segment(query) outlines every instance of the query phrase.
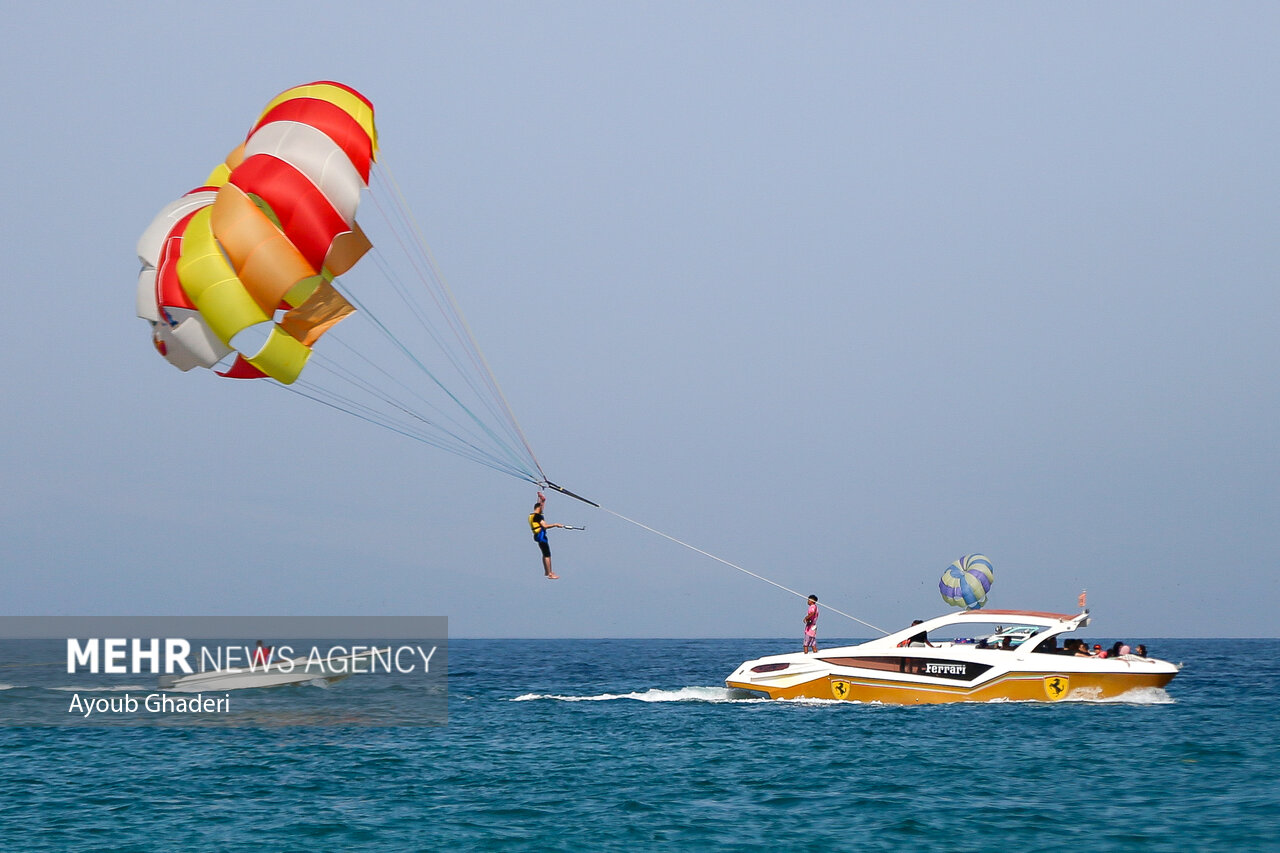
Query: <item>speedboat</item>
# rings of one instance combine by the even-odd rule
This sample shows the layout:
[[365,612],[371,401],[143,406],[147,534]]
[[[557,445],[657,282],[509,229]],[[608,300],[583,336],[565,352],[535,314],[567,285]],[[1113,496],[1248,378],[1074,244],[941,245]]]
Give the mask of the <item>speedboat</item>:
[[340,656],[318,657],[300,657],[267,663],[256,663],[243,666],[196,672],[179,676],[168,675],[159,677],[159,689],[181,692],[216,691],[277,686],[315,681],[325,684],[332,684],[353,674],[371,672],[375,655],[389,656],[390,649],[370,650]]
[[1037,611],[999,610],[970,610],[939,616],[867,642],[810,653],[774,655],[744,662],[725,681],[727,687],[760,692],[775,700],[799,698],[909,704],[996,700],[1047,701],[1113,698],[1142,688],[1162,688],[1175,677],[1182,665],[1131,654],[1109,657],[1076,655],[1060,649],[1060,637],[1090,624],[1087,610],[1075,616]]

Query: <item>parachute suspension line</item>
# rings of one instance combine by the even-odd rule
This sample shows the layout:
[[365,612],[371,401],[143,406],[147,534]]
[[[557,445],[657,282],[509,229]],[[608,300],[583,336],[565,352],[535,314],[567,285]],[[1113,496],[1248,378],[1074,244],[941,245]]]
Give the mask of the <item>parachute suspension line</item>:
[[[385,178],[398,217],[393,217],[382,211],[389,224],[398,221],[403,225],[403,233],[397,228],[397,237],[405,245],[406,253],[414,261],[421,281],[431,295],[442,315],[447,318],[451,332],[462,346],[474,368],[473,376],[478,376],[488,391],[488,395],[480,395],[490,406],[492,411],[504,425],[541,475],[542,469],[503,391],[476,340],[408,205],[390,168],[383,158],[376,167]],[[376,193],[371,193],[377,207],[382,210],[380,199]]]
[[[474,372],[484,383],[489,393],[488,399],[498,404],[491,410],[510,427],[513,434],[523,445],[532,459],[533,454],[496,378],[467,323],[464,315],[445,279],[389,166],[381,165],[378,171],[384,174],[399,221],[405,225],[402,241],[407,242],[406,252],[416,261],[420,278],[427,288],[441,314],[449,321],[450,330],[470,358]],[[375,204],[380,199],[375,195]]]
[[[357,298],[352,293],[345,293],[346,298],[357,308],[359,313],[373,323],[379,331],[401,354],[407,358],[462,410],[485,435],[498,447],[509,453],[506,443],[489,427],[452,391],[443,384],[418,357],[413,354],[390,330],[384,323]],[[424,423],[431,423],[423,418]],[[447,445],[443,449],[450,449]]]
[[[507,415],[495,404],[493,395],[488,388],[477,385],[474,372],[469,372],[458,359],[454,347],[449,346],[438,334],[421,308],[405,289],[389,266],[385,258],[375,250],[374,260],[378,268],[410,307],[422,327],[432,338],[441,353],[447,357],[457,373],[488,412],[495,423],[504,425],[506,438],[499,437],[453,393],[447,388],[442,380],[423,362],[410,353],[384,329],[384,334],[413,360],[418,369],[425,374],[459,406],[506,453],[514,457],[521,455],[518,449],[523,439],[510,425]],[[527,457],[538,467],[529,452]]]
[[[495,460],[488,454],[478,450],[473,453],[464,451],[456,443],[448,443],[432,438],[430,434],[393,421],[386,414],[325,389],[320,388],[300,380],[291,385],[276,383],[265,383],[271,386],[285,390],[414,440],[449,452],[504,474],[536,484],[539,480],[522,469],[512,467]],[[419,418],[416,414],[409,412],[410,417]]]
[[[475,344],[457,331],[455,319],[433,288],[429,266],[422,256],[422,249],[415,240],[406,239],[405,230],[409,227],[403,220],[407,214],[401,214],[400,221],[396,222],[383,205],[380,196],[372,193],[375,206],[399,245],[403,257],[408,259],[418,280],[435,305],[435,316],[444,319],[451,333],[449,342],[435,326],[424,307],[395,272],[384,253],[375,247],[371,256],[380,272],[439,350],[448,360],[456,373],[495,419],[503,424],[514,441],[518,444],[519,438],[507,413],[496,402],[498,395],[485,377],[475,355],[471,351]],[[459,350],[467,353],[470,362],[469,366],[458,356]]]
[[[477,459],[480,455],[506,468],[517,472],[520,479],[536,482],[535,474],[516,452],[498,440],[496,445],[507,457],[505,461],[494,456],[493,451],[482,449],[483,439],[476,436],[463,424],[347,342],[341,335],[330,332],[330,338],[350,353],[349,358],[361,360],[367,367],[367,371],[380,374],[426,408],[435,412],[436,417],[430,418],[396,401],[398,397],[377,388],[354,371],[346,369],[340,362],[324,358],[318,352],[312,355],[313,364],[326,370],[380,400],[386,405],[425,425],[439,430],[470,451],[457,453],[470,459]],[[427,440],[425,436],[419,439],[432,446],[453,451],[452,445],[443,442]],[[459,402],[459,406],[476,422],[476,417]],[[497,438],[487,431],[489,438]],[[415,359],[415,364],[425,370]]]
[[[353,414],[366,413],[365,419],[427,444],[531,482],[535,480],[534,473],[516,463],[504,461],[476,444],[465,435],[454,431],[397,402],[395,398],[362,379],[357,375],[336,363],[313,356],[314,369],[322,369],[352,386],[358,391],[378,399],[386,406],[409,419],[407,424],[398,420],[394,412],[383,411],[343,396],[332,390],[303,381],[297,383],[315,394],[345,404],[344,410]],[[451,438],[452,442],[437,437],[424,427],[433,429]]]
[[[606,507],[600,506],[602,510],[618,518],[734,569],[771,585],[779,589],[806,600],[808,596],[699,548],[689,543],[644,524]],[[823,605],[824,609],[846,617],[864,626],[886,635],[890,632],[866,622],[850,614],[829,605]]]
[[[449,421],[459,431],[466,430],[456,420],[441,410],[434,404],[425,398],[414,389],[369,358],[338,335],[334,335],[334,340],[351,354],[351,358],[357,358],[372,370],[378,373],[435,412],[442,418]],[[428,423],[433,422],[399,404],[388,394],[379,392],[369,383],[367,391],[379,396],[390,405],[403,412]],[[353,375],[347,376],[351,371],[344,371],[337,362],[331,363],[325,360],[324,365],[333,372],[340,374],[355,384],[360,384],[360,380]],[[446,432],[455,437],[460,437],[450,428]]]

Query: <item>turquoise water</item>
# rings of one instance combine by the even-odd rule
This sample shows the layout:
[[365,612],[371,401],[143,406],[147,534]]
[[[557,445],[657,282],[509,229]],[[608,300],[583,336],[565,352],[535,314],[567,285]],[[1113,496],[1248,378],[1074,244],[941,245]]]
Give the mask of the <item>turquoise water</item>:
[[[1154,655],[1187,664],[1166,691],[1147,691],[1131,701],[973,704],[913,707],[755,701],[723,688],[723,677],[745,658],[790,649],[796,642],[756,640],[672,640],[456,641],[450,642],[448,726],[386,727],[305,724],[295,706],[351,693],[372,707],[416,700],[412,692],[351,679],[326,689],[308,686],[257,691],[255,725],[0,726],[0,848],[7,850],[695,850],[796,849],[1032,851],[1055,850],[1280,850],[1280,640],[1169,640],[1147,641]],[[0,703],[34,701],[38,688],[12,670],[0,672]]]

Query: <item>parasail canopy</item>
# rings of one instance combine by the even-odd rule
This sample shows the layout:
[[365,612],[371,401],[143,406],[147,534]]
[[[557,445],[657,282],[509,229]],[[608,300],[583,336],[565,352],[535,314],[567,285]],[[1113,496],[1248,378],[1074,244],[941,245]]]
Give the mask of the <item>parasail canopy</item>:
[[358,92],[340,84],[325,82],[292,88],[270,102],[245,139],[199,188],[163,209],[140,239],[139,315],[151,322],[156,349],[178,368],[213,367],[234,351],[236,360],[220,374],[236,378],[270,378],[288,385],[298,378],[320,336],[355,309],[332,285],[333,278],[349,270],[371,247],[355,223],[355,214],[377,150],[372,105]]
[[943,572],[938,588],[943,598],[949,605],[971,609],[980,609],[985,602],[994,580],[994,574],[991,562],[981,554],[966,555],[954,562]]
[[[245,137],[199,186],[164,207],[138,240],[137,314],[148,322],[155,349],[183,372],[200,366],[231,379],[258,379],[535,484],[548,483],[397,188],[381,163],[372,102],[352,87],[328,80],[290,88],[269,101]],[[355,220],[365,198],[373,198],[374,228]],[[374,247],[375,241],[393,248],[389,253]]]

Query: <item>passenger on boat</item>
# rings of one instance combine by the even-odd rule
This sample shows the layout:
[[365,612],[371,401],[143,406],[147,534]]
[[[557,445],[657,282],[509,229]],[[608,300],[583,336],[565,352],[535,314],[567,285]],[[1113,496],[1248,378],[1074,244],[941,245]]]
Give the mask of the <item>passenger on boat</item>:
[[1107,657],[1114,658],[1118,657],[1125,653],[1122,649],[1125,645],[1120,641],[1116,641],[1107,653]]
[[[929,647],[935,647],[929,642],[926,631],[922,631],[899,643],[898,647],[920,646]],[[917,619],[912,622],[912,626],[922,624],[923,620]]]
[[1139,644],[1136,648],[1136,655],[1140,657],[1144,658],[1148,657],[1146,646],[1143,644]]
[[1057,638],[1055,634],[1043,640],[1034,648],[1033,652],[1044,654],[1060,654],[1065,653],[1065,650],[1059,649],[1057,645]]
[[265,665],[269,663],[272,651],[272,647],[265,647],[261,640],[257,640],[255,649],[252,656],[252,663],[256,665]]

